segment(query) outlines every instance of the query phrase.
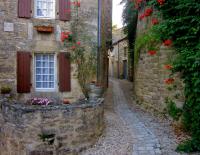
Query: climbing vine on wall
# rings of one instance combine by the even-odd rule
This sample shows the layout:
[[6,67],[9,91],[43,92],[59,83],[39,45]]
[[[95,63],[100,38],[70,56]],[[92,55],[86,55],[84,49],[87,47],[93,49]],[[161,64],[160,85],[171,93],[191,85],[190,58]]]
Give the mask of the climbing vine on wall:
[[[83,31],[85,27],[84,23],[82,21],[79,17],[80,12],[79,11],[81,4],[79,0],[75,0],[70,3],[72,3],[71,7],[72,6],[71,10],[72,10],[73,19],[71,22],[71,32],[62,32],[61,37],[61,42],[62,40],[64,46],[67,47],[68,51],[70,51],[70,58],[73,63],[76,64],[77,70],[77,75],[79,82],[80,85],[85,96],[88,97],[88,91],[86,87],[86,84],[93,80],[95,78],[96,74],[96,54],[95,52],[96,48],[96,44],[92,42],[93,43],[88,44],[92,40],[90,36],[85,33],[84,34],[79,31]],[[79,40],[87,41],[87,45],[85,44]],[[87,49],[90,48],[89,50]]]
[[[183,121],[185,128],[189,131],[191,135],[191,139],[183,143],[178,146],[177,150],[187,152],[200,151],[200,15],[200,3],[195,0],[146,0],[148,1],[140,0],[133,0],[134,6],[135,4],[135,9],[145,8],[144,13],[139,15],[139,19],[142,20],[153,14],[158,16],[158,18],[154,19],[153,24],[157,31],[156,33],[159,34],[160,40],[166,46],[172,46],[176,49],[176,53],[177,53],[173,62],[173,67],[172,72],[180,72],[185,85],[185,103],[182,110]],[[160,21],[157,19],[162,19]]]

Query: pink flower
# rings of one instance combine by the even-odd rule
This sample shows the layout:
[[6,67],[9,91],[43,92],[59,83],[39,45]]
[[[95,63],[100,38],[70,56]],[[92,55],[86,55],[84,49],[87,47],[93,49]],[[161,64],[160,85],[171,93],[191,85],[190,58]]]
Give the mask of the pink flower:
[[76,46],[72,46],[71,49],[74,50],[76,49]]
[[81,42],[79,41],[78,40],[77,45],[81,45]]

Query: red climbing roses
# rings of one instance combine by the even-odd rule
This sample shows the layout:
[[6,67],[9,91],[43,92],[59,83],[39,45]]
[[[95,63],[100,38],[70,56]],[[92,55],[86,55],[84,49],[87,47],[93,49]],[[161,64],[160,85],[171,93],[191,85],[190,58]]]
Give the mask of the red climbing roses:
[[153,18],[152,20],[152,24],[155,25],[159,24],[159,22],[157,18]]
[[160,4],[158,5],[163,5],[165,2],[165,0],[158,0],[156,1]]
[[147,8],[145,11],[144,15],[147,17],[151,15],[153,13],[153,9],[151,8]]
[[61,40],[62,42],[66,39],[70,38],[69,37],[70,32],[62,32],[61,35]]
[[76,44],[80,46],[81,44],[81,42],[79,40]]
[[139,16],[139,20],[143,20],[145,16],[146,15],[142,14]]
[[80,7],[80,1],[79,1],[72,2],[73,5],[77,7]]

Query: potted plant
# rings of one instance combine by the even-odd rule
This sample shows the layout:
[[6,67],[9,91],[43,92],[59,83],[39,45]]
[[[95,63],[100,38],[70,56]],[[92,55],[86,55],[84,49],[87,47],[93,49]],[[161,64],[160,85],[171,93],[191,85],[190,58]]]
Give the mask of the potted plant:
[[10,97],[10,94],[12,90],[9,86],[5,86],[1,87],[1,94],[4,95],[6,96],[4,97]]

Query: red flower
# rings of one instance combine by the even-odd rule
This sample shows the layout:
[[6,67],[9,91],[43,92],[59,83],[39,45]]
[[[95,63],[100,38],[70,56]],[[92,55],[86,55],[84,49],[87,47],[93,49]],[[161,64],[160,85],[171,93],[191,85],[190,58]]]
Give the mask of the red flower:
[[142,14],[139,16],[139,20],[143,20],[145,16],[146,15]]
[[77,7],[80,7],[80,3],[79,0],[76,4]]
[[162,43],[166,46],[170,46],[172,44],[172,40],[168,39],[166,40]]
[[142,3],[143,0],[137,0],[136,3],[138,4]]
[[165,0],[158,0],[156,1],[160,4],[158,5],[163,5],[165,2]]
[[159,22],[157,18],[153,18],[152,20],[152,24],[155,25],[159,24]]
[[61,39],[62,43],[65,39],[68,39],[69,35],[67,34],[69,33],[63,32],[61,34]]
[[146,9],[144,14],[145,14],[146,17],[150,16],[153,12],[153,9],[151,8],[147,8],[149,9]]
[[174,80],[173,78],[169,78],[164,80],[165,84],[171,84],[175,81]]
[[148,54],[151,55],[151,56],[156,54],[156,51],[155,50],[152,50],[148,51]]
[[78,2],[73,2],[73,5],[79,7],[80,7],[80,1],[76,1]]
[[174,67],[173,66],[168,64],[169,65],[165,65],[164,68],[170,70]]
[[78,40],[77,45],[81,45],[81,42],[79,41]]

